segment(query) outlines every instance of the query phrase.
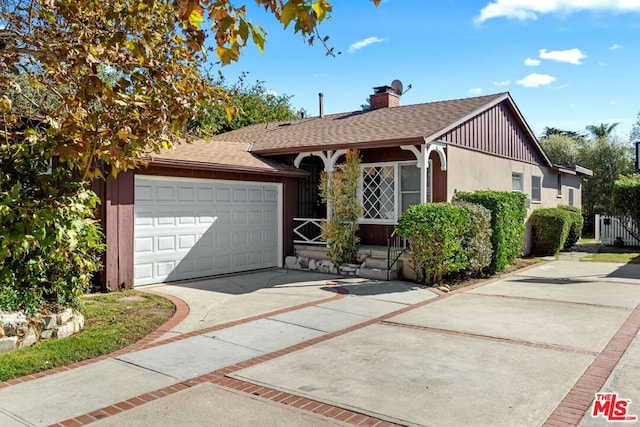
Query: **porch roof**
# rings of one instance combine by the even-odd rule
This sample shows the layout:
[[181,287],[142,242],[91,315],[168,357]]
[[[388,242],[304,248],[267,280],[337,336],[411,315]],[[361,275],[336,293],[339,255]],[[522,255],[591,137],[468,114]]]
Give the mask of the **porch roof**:
[[491,95],[395,107],[335,114],[286,122],[253,125],[215,136],[211,140],[242,142],[252,145],[251,152],[258,154],[278,154],[297,153],[322,149],[346,148],[350,147],[359,148],[383,146],[417,145],[436,138],[447,130],[473,117],[482,111],[510,97],[508,93],[499,93]]

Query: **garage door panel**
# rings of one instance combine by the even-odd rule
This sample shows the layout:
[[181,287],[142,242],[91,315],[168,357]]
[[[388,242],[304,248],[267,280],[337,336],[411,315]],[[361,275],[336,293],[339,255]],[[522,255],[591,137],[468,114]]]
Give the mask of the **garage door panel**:
[[135,220],[135,284],[154,283],[277,266],[278,241],[277,186],[272,184],[261,185],[242,183],[168,178],[164,179],[136,176]]

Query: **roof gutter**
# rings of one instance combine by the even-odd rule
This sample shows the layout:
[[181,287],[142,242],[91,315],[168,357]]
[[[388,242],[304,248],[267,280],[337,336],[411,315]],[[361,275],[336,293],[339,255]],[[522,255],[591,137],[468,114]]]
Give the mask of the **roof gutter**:
[[313,145],[277,148],[261,150],[259,149],[252,151],[252,153],[262,155],[291,154],[297,154],[303,152],[308,152],[330,150],[356,148],[381,148],[405,145],[421,145],[425,143],[425,138],[422,136],[418,136],[414,137],[394,139],[366,141],[350,142],[321,145]]

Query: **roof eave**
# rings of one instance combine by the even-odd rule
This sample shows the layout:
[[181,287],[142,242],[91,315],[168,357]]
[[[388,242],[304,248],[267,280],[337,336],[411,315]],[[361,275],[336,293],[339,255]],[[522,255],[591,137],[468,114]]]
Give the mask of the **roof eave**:
[[178,168],[204,170],[224,172],[246,173],[251,174],[292,177],[303,177],[308,176],[308,172],[302,170],[286,169],[272,169],[246,166],[242,166],[222,164],[175,159],[157,158],[145,158],[144,160],[148,162],[152,166],[163,167],[167,168],[171,167]]
[[292,147],[283,147],[268,149],[251,151],[252,153],[265,156],[269,155],[292,154],[308,152],[339,149],[380,148],[407,145],[417,145],[424,144],[424,136],[415,136],[415,137],[381,140],[354,142],[328,144],[320,146],[316,145],[312,145]]

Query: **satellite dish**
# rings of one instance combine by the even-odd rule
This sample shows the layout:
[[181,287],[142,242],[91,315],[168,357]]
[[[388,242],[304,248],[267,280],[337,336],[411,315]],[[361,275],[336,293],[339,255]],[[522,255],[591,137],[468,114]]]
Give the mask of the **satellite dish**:
[[392,91],[399,96],[403,94],[403,85],[401,81],[396,79],[391,84]]

